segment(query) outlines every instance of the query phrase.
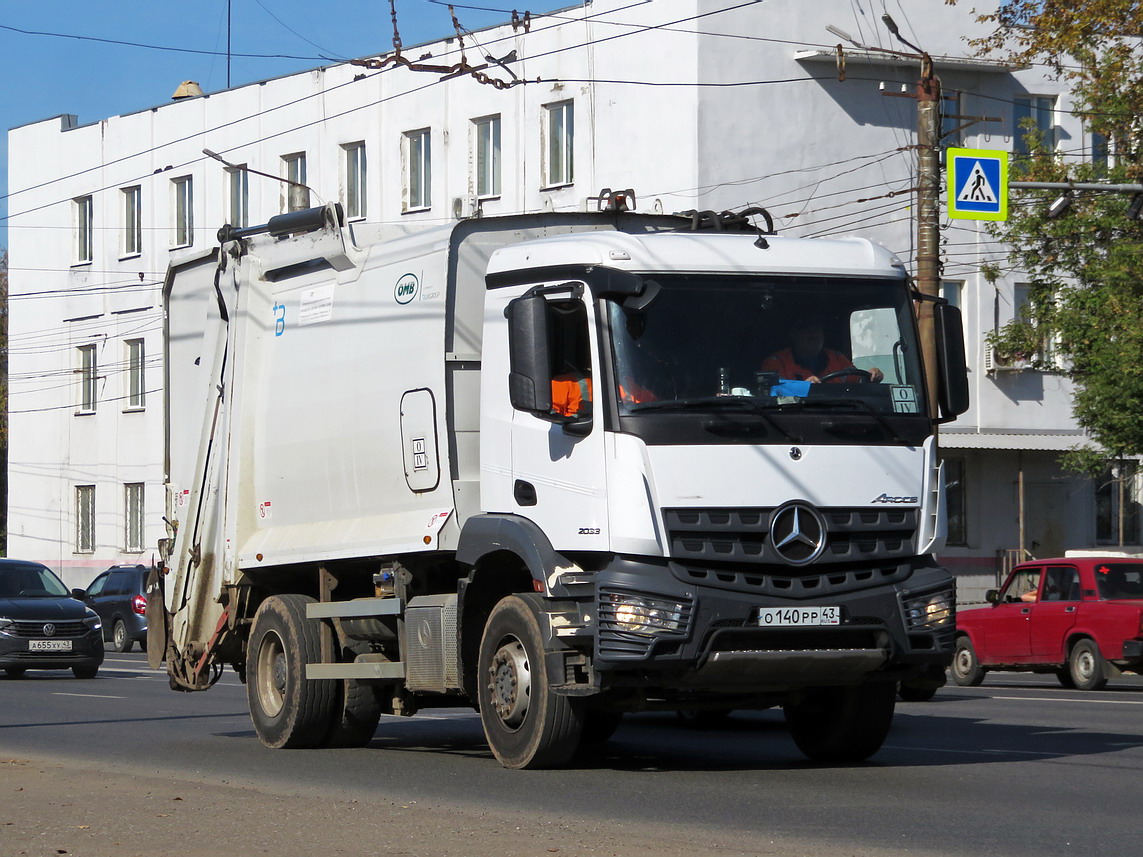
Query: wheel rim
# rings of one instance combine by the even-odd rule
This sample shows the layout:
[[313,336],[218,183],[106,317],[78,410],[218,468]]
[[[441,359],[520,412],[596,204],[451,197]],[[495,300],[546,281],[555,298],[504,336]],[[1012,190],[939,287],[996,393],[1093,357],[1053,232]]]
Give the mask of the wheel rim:
[[114,633],[114,641],[117,649],[122,649],[126,640],[126,632],[125,628],[121,622],[115,624]]
[[1091,681],[1095,673],[1095,660],[1091,651],[1085,648],[1077,653],[1075,664],[1076,678],[1083,683],[1087,683]]
[[965,646],[957,649],[954,662],[954,668],[957,674],[962,677],[967,677],[971,672],[973,668],[973,655]]
[[257,660],[257,696],[260,706],[265,714],[271,717],[277,716],[283,708],[286,688],[287,663],[283,644],[281,638],[271,632],[264,636],[258,651]]
[[489,688],[491,702],[498,718],[505,727],[515,730],[524,722],[529,709],[531,684],[529,660],[523,646],[518,640],[512,639],[503,644],[493,656],[489,669]]

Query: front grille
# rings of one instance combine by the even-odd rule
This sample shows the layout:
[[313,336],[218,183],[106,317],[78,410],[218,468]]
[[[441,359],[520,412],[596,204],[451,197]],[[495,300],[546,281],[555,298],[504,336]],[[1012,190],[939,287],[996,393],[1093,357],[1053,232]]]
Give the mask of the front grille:
[[34,621],[18,620],[4,630],[11,636],[23,638],[34,638],[41,639],[50,637],[44,631],[44,625],[49,624],[54,625],[55,630],[50,638],[73,638],[85,636],[91,629],[82,621],[63,621],[41,620]]
[[[772,548],[769,538],[770,519],[775,509],[763,508],[726,509],[665,509],[664,514],[672,558],[682,561],[700,561],[704,563],[764,563],[789,568]],[[889,560],[910,557],[915,553],[918,513],[915,509],[822,508],[821,512],[827,527],[827,542],[823,553],[812,565]]]

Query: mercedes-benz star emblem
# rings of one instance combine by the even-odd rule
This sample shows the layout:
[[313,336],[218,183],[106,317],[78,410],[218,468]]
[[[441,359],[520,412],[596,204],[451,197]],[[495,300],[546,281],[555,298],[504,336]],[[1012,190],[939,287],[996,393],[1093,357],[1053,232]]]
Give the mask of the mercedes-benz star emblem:
[[772,548],[782,560],[791,565],[802,565],[810,563],[819,557],[826,546],[827,536],[825,521],[817,510],[805,503],[793,502],[779,508],[771,517],[769,532]]
[[56,627],[53,623],[48,623],[43,626],[42,631],[44,635],[49,637],[54,635],[56,631]]
[[801,449],[795,446],[790,448],[789,453],[792,460],[797,461],[801,459],[803,453],[802,453]]

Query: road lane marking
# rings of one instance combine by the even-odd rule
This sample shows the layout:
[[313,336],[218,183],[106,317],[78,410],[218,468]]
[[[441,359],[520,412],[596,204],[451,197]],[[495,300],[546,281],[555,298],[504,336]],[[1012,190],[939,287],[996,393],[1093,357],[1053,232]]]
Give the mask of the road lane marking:
[[[1023,751],[1003,749],[965,749],[930,747],[911,747],[885,744],[882,749],[897,750],[911,752],[926,752],[956,754],[983,755],[1023,755],[1037,757],[1065,757],[1073,754],[1039,751]],[[1134,744],[1129,746],[1138,746]]]
[[90,698],[115,699],[120,700],[125,699],[127,697],[107,695],[87,694],[79,693],[57,692],[53,692],[53,695],[57,695],[77,697]]
[[1010,701],[1031,701],[1054,702],[1086,703],[1095,704],[1110,704],[1143,705],[1143,700],[1120,700],[1056,697],[1039,698],[1035,697],[1023,697],[993,696],[988,698]]

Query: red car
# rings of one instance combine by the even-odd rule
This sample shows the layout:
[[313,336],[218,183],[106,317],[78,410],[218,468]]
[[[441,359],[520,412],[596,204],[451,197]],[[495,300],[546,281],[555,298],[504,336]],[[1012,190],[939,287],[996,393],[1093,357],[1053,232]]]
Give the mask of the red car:
[[954,682],[961,686],[979,686],[987,670],[996,669],[1054,673],[1064,687],[1096,691],[1124,671],[1143,672],[1143,560],[1114,557],[1050,558],[1016,565],[1000,591],[990,590],[985,596],[992,606],[957,613],[957,642],[951,669]]

